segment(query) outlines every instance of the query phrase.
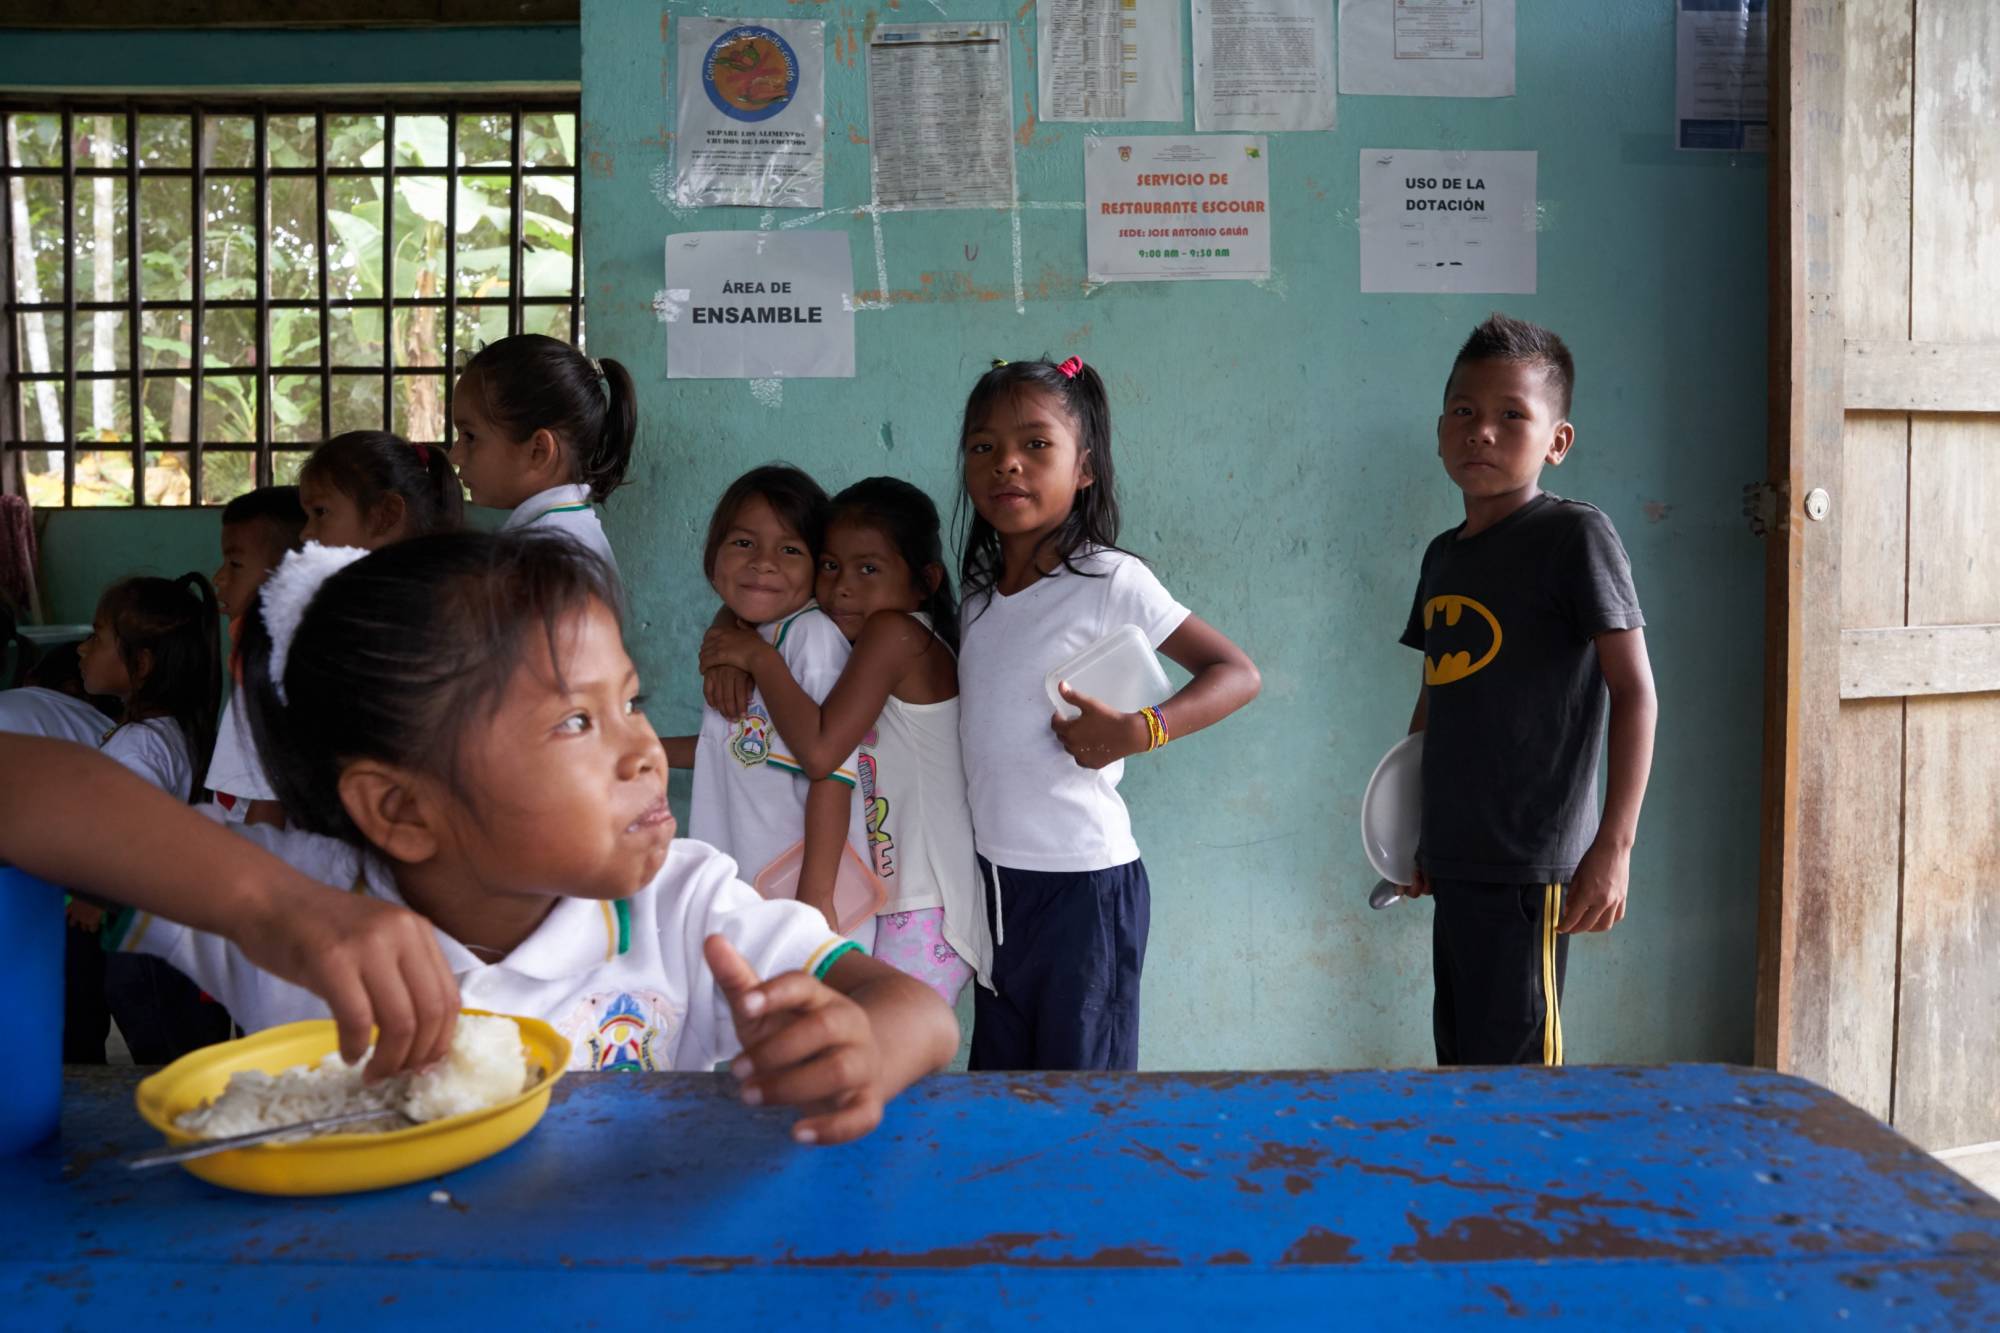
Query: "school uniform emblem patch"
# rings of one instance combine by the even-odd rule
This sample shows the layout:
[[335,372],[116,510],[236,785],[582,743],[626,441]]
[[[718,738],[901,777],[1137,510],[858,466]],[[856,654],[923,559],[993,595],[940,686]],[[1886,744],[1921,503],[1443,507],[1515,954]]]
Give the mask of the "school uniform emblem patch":
[[580,1000],[560,1028],[581,1058],[579,1067],[596,1072],[644,1072],[670,1067],[668,1052],[682,1020],[681,1010],[655,991],[603,991]]
[[732,730],[728,749],[734,758],[746,768],[764,764],[770,757],[771,722],[761,705],[753,704]]

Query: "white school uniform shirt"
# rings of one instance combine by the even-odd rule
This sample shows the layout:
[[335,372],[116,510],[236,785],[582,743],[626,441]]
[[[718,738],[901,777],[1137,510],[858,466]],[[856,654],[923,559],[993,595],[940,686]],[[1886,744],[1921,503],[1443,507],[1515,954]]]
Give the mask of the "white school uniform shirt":
[[0,690],[0,733],[21,734],[70,741],[97,749],[115,724],[111,718],[86,701],[64,693],[38,686]]
[[249,801],[278,799],[255,749],[250,725],[240,706],[241,689],[230,696],[219,721],[215,746],[204,785],[216,793],[234,798],[233,802],[220,807],[231,822],[241,821],[247,813]]
[[929,704],[910,704],[891,696],[863,741],[858,755],[859,792],[875,870],[890,892],[882,914],[943,908],[943,938],[991,989],[991,936],[984,910],[960,738],[960,699],[955,698]]
[[[705,704],[697,744],[690,805],[690,833],[734,857],[752,883],[763,869],[802,840],[810,780],[777,731],[760,691],[753,690],[745,717],[733,723]],[[759,627],[759,634],[778,649],[794,681],[816,702],[824,702],[845,666],[852,648],[833,621],[811,603],[791,616]],[[865,864],[871,859],[862,803],[858,796],[850,802],[849,842]],[[830,776],[852,788],[857,785],[858,753],[850,756]],[[856,937],[872,944],[872,923]]]
[[[572,1042],[571,1070],[707,1070],[740,1050],[727,1001],[702,957],[703,940],[717,932],[730,940],[761,978],[799,969],[822,975],[847,943],[832,933],[819,913],[796,902],[764,900],[738,878],[735,862],[705,844],[676,838],[658,874],[633,897],[617,902],[562,897],[539,927],[502,961],[486,963],[440,930],[435,937],[446,962],[458,979],[463,1006],[545,1019]],[[113,925],[113,948],[162,957],[223,1003],[246,1031],[330,1015],[326,1005],[309,991],[256,969],[229,940],[142,913],[125,913]],[[316,880],[402,905],[391,874],[380,857],[335,839],[292,829],[242,825],[234,829]]]
[[599,516],[590,501],[590,488],[582,483],[555,487],[535,495],[513,510],[501,526],[502,531],[533,527],[537,531],[557,531],[569,537],[608,563],[614,577],[618,576],[618,565]]
[[119,725],[105,737],[101,747],[103,753],[137,775],[184,802],[189,799],[194,781],[193,760],[180,725],[171,718],[153,718]]
[[1050,725],[1054,711],[1044,685],[1048,672],[1127,623],[1138,627],[1156,650],[1189,615],[1138,557],[1093,547],[1078,552],[1069,563],[1010,597],[982,593],[968,599],[962,615],[960,676],[963,752],[977,851],[996,866],[1044,872],[1085,872],[1121,866],[1139,858],[1127,810],[1116,789],[1123,772],[1123,761],[1095,771],[1080,766],[1065,751]]

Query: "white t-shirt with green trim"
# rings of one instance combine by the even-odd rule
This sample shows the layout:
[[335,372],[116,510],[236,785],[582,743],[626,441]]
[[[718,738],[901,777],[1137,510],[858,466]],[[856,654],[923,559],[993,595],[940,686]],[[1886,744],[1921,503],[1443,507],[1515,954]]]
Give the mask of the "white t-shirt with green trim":
[[[745,717],[733,723],[705,705],[697,744],[690,813],[690,833],[735,858],[749,880],[803,839],[807,796],[812,784],[772,721],[761,691],[753,691]],[[824,702],[846,665],[852,648],[836,624],[813,604],[788,617],[759,627],[761,636],[776,646],[794,680],[815,702]],[[849,840],[864,866],[872,863],[862,801],[858,793],[850,802]],[[851,754],[831,776],[851,789],[857,785],[858,752]]]
[[[457,979],[464,1007],[545,1019],[572,1042],[571,1070],[707,1070],[740,1050],[728,1004],[702,957],[703,941],[711,934],[723,934],[763,978],[799,969],[821,974],[847,943],[832,933],[819,913],[796,902],[764,900],[738,878],[735,862],[703,843],[676,838],[655,878],[631,898],[616,902],[563,897],[532,935],[500,962],[485,962],[440,930],[435,938]],[[227,940],[141,913],[124,915],[114,927],[113,947],[162,957],[223,1003],[239,1025],[250,1031],[330,1014],[325,1004],[310,992],[257,969]],[[393,879],[380,857],[330,837],[254,824],[233,829],[321,882],[402,904]]]

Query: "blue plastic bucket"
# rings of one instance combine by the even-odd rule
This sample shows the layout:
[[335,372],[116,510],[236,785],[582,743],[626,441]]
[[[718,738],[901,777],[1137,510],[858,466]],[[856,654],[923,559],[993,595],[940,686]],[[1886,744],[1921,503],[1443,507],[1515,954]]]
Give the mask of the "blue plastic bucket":
[[0,1012],[10,1024],[10,1063],[4,1092],[0,1092],[0,1156],[20,1152],[51,1136],[58,1129],[62,1070],[64,930],[64,893],[61,888],[19,870],[0,865]]

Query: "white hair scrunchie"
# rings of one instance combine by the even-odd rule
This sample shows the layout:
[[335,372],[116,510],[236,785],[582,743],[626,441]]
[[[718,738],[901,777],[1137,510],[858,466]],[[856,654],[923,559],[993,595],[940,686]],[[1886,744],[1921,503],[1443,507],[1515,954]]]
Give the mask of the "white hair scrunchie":
[[310,603],[328,577],[368,554],[365,549],[307,542],[302,549],[288,553],[267,578],[260,591],[260,606],[271,641],[269,676],[278,699],[283,704],[289,705],[283,681],[292,641]]

